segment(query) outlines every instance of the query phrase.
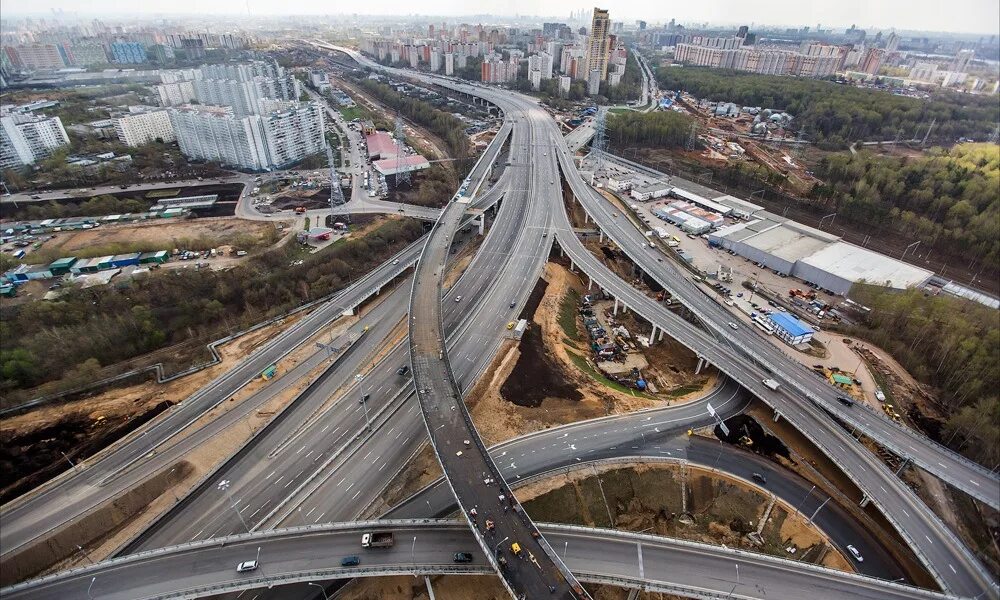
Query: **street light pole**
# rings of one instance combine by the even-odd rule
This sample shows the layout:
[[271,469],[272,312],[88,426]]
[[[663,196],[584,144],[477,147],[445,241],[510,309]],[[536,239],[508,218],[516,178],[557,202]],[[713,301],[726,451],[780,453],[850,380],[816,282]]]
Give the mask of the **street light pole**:
[[796,512],[799,512],[803,505],[806,500],[816,488],[814,484],[806,495],[805,495],[796,508]]
[[509,539],[509,535],[502,540],[498,542],[497,543],[494,548],[494,556],[497,553],[499,546],[505,542]]
[[314,586],[320,588],[321,592],[323,595],[324,600],[329,600],[324,587],[318,584],[311,582],[307,582],[307,585]]
[[355,378],[358,383],[359,387],[359,391],[361,395],[361,401],[363,408],[365,416],[366,424],[366,429],[371,432],[371,427],[365,394],[364,395],[363,381],[364,377],[360,373],[355,376]]
[[91,591],[95,581],[96,581],[96,576],[92,577],[92,578],[87,590],[87,595],[89,600],[93,600],[93,596],[91,595]]
[[[249,526],[246,523],[237,507],[237,506],[228,490],[231,484],[229,480],[224,480],[218,481],[217,489],[224,492],[229,500],[232,507],[241,522],[248,533],[251,533]],[[259,553],[259,547],[258,549],[258,555]]]

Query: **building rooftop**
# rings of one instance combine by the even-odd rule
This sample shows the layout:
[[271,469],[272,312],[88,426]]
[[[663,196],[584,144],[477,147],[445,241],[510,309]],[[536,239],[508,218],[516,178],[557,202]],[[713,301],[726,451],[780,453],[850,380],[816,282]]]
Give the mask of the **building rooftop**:
[[932,276],[932,272],[846,242],[836,242],[801,260],[803,263],[819,268],[852,282],[864,281],[877,285],[884,285],[898,289],[904,289],[922,284]]
[[824,248],[830,242],[812,237],[782,225],[776,225],[744,241],[749,245],[789,262],[794,262],[810,255]]
[[430,164],[426,158],[420,155],[411,155],[400,158],[393,157],[375,161],[373,164],[376,169],[384,175],[393,175],[400,172],[419,170],[429,168]]
[[780,312],[774,312],[769,315],[770,320],[776,325],[793,336],[799,336],[813,333],[813,329],[797,318],[786,313]]
[[365,136],[366,143],[369,155],[383,157],[395,156],[398,152],[398,148],[396,142],[385,132],[377,132]]

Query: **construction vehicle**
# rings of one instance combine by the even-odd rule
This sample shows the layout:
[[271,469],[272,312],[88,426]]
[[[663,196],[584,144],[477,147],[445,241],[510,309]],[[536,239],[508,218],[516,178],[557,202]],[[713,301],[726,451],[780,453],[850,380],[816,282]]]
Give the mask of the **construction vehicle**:
[[298,214],[302,214],[306,212],[306,208],[302,206],[299,206],[294,209],[294,212]]
[[277,369],[276,364],[272,364],[261,372],[261,378],[265,381],[269,380],[275,376]]

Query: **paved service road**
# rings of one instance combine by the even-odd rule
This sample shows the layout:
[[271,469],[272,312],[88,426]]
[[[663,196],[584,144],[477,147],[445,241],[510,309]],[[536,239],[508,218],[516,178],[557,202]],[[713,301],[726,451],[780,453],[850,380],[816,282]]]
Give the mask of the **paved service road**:
[[[288,529],[189,544],[136,555],[59,574],[1,591],[6,600],[61,600],[90,597],[102,600],[134,600],[206,597],[223,593],[288,584],[344,578],[419,573],[488,573],[492,571],[465,523],[426,521],[418,522],[380,521]],[[713,546],[631,533],[557,525],[540,525],[541,531],[583,581],[635,587],[699,598],[785,599],[834,600],[913,600],[946,598],[936,593],[787,560]],[[374,530],[394,532],[396,544],[388,549],[361,549],[361,533]],[[254,572],[236,573],[236,564],[259,556],[259,568]],[[472,563],[454,564],[454,552],[472,552]],[[359,566],[341,567],[342,557],[359,556]],[[546,593],[529,597],[533,599],[552,597]]]

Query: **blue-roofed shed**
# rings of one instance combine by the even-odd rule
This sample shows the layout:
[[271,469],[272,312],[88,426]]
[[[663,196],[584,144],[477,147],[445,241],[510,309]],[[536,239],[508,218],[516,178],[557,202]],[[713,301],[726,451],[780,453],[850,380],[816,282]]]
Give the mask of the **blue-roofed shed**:
[[774,312],[769,315],[771,321],[774,326],[776,335],[788,344],[793,345],[808,343],[812,338],[814,331],[810,326],[799,319],[787,313],[781,312]]

